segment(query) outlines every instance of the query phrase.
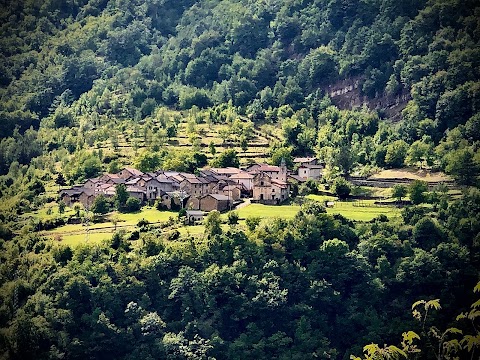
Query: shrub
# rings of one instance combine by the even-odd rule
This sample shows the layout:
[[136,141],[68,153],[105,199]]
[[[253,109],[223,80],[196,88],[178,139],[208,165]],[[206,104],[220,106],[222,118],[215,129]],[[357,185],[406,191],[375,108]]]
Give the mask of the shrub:
[[134,197],[129,197],[126,203],[126,211],[129,212],[134,212],[139,211],[141,207],[141,203],[139,199]]
[[338,178],[334,180],[333,189],[334,193],[339,197],[337,198],[343,199],[347,198],[350,194],[351,190],[351,187],[348,181],[341,177]]
[[128,239],[131,240],[138,240],[140,237],[140,232],[138,230],[134,230],[130,235]]
[[255,229],[259,224],[261,222],[261,218],[259,217],[251,216],[253,217],[248,217],[245,222],[249,230],[251,231],[255,230]]
[[137,226],[138,227],[142,227],[147,226],[149,225],[149,221],[142,218],[142,219],[138,221]]
[[234,211],[232,211],[228,213],[228,224],[230,225],[234,225],[238,223],[239,217],[238,213]]
[[176,229],[171,232],[167,234],[167,239],[171,241],[176,240],[180,237],[180,232]]
[[159,200],[158,199],[155,203],[155,208],[160,211],[167,210],[168,210],[168,207]]

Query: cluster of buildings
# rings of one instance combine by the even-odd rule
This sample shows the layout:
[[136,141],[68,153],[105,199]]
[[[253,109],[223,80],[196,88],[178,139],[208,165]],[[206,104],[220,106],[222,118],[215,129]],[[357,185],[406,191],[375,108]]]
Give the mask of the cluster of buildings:
[[199,170],[197,174],[162,170],[144,173],[134,168],[126,167],[114,175],[107,173],[97,178],[88,179],[85,183],[61,190],[59,195],[68,207],[77,202],[82,203],[85,208],[90,208],[96,197],[102,194],[107,197],[113,197],[116,192],[116,186],[123,183],[130,196],[138,198],[142,203],[160,203],[164,209],[178,209],[183,208],[205,212],[214,210],[223,211],[230,209],[243,198],[251,198],[252,202],[272,205],[281,203],[289,198],[291,182],[302,182],[308,179],[320,179],[322,166],[317,164],[316,158],[296,158],[295,162],[298,169],[298,174],[289,173],[284,160],[279,167],[266,164],[255,164],[243,170],[231,167],[221,168],[207,168]]

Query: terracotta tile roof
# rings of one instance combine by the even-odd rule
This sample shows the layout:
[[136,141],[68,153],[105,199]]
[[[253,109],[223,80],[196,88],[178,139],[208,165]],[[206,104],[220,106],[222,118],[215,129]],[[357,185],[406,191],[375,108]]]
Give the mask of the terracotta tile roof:
[[125,170],[129,172],[133,175],[136,176],[140,176],[144,174],[144,173],[139,170],[129,167],[124,167],[124,171]]
[[323,165],[315,164],[311,165],[313,164],[305,164],[307,165],[302,165],[298,168],[302,168],[319,169],[323,169],[324,167]]
[[203,182],[199,179],[195,177],[193,178],[185,178],[184,181],[185,181],[192,184],[203,184]]
[[212,171],[219,175],[232,175],[241,172],[241,170],[237,168],[231,167],[228,167],[224,168],[211,168],[210,171]]
[[204,196],[206,197],[210,196],[219,201],[228,201],[229,199],[229,197],[225,195],[219,194],[208,194]]
[[272,178],[271,183],[276,185],[282,188],[287,188],[288,186],[289,185],[285,182],[280,180],[274,179],[273,180]]
[[296,163],[312,162],[313,161],[317,159],[314,157],[298,157],[294,159],[293,162]]
[[289,174],[291,175],[288,175],[288,177],[300,182],[305,182],[307,179],[298,175],[293,174]]
[[247,169],[247,172],[251,173],[255,173],[263,171],[264,172],[280,172],[280,167],[266,164],[256,164]]
[[243,172],[242,170],[242,172],[235,174],[230,177],[230,179],[253,179],[254,177],[253,175],[247,172]]
[[93,189],[86,188],[82,187],[77,187],[68,189],[61,190],[59,193],[61,197],[64,194],[66,194],[70,196],[75,195],[79,195],[83,193],[84,193],[88,196],[92,196],[95,194],[95,190]]

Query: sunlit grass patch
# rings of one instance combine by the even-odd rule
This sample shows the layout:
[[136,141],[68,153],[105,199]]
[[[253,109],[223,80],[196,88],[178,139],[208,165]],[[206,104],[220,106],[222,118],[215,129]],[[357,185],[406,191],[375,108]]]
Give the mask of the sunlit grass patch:
[[327,207],[327,213],[332,214],[339,214],[351,220],[364,221],[369,221],[378,216],[383,214],[390,218],[394,218],[400,214],[400,209],[393,206],[381,205],[375,204],[375,200],[361,200],[341,201],[335,200],[335,198],[331,196],[317,195],[308,195],[307,198],[323,203],[326,201],[333,201],[334,203],[333,207]]
[[277,217],[289,219],[294,217],[298,212],[300,210],[300,206],[296,205],[277,205],[279,206],[271,205],[255,204],[251,204],[238,210],[237,211],[240,218],[244,219],[249,217],[253,217],[270,218]]
[[68,245],[73,247],[84,244],[95,244],[99,243],[108,238],[112,237],[113,233],[107,233],[101,232],[97,233],[91,233],[87,236],[86,234],[80,234],[58,235],[54,237],[53,236],[53,240],[63,245]]

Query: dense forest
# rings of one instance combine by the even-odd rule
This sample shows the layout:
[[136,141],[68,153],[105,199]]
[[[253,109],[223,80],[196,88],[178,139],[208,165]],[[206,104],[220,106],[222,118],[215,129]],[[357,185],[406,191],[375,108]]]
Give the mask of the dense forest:
[[[480,110],[480,6],[475,0],[204,0],[21,0],[0,2],[0,359],[346,359],[365,350],[365,358],[475,359],[480,352],[478,286],[480,263]],[[66,184],[75,184],[106,172],[116,173],[122,165],[133,165],[144,172],[159,169],[194,172],[204,166],[240,166],[234,146],[246,152],[257,133],[269,140],[265,154],[273,165],[285,160],[291,169],[294,156],[314,155],[325,165],[323,182],[329,186],[352,175],[367,176],[381,169],[409,167],[427,171],[442,171],[453,178],[459,193],[450,197],[447,187],[424,188],[394,220],[381,215],[366,223],[327,213],[321,203],[306,201],[292,220],[248,218],[244,227],[232,221],[226,226],[215,211],[207,217],[202,237],[168,233],[148,223],[138,226],[136,239],[120,230],[101,243],[72,246],[53,241],[39,232],[48,226],[27,216],[58,200],[55,192]],[[219,143],[202,144],[203,125],[218,129]],[[188,139],[188,146],[171,147],[181,137]]]

